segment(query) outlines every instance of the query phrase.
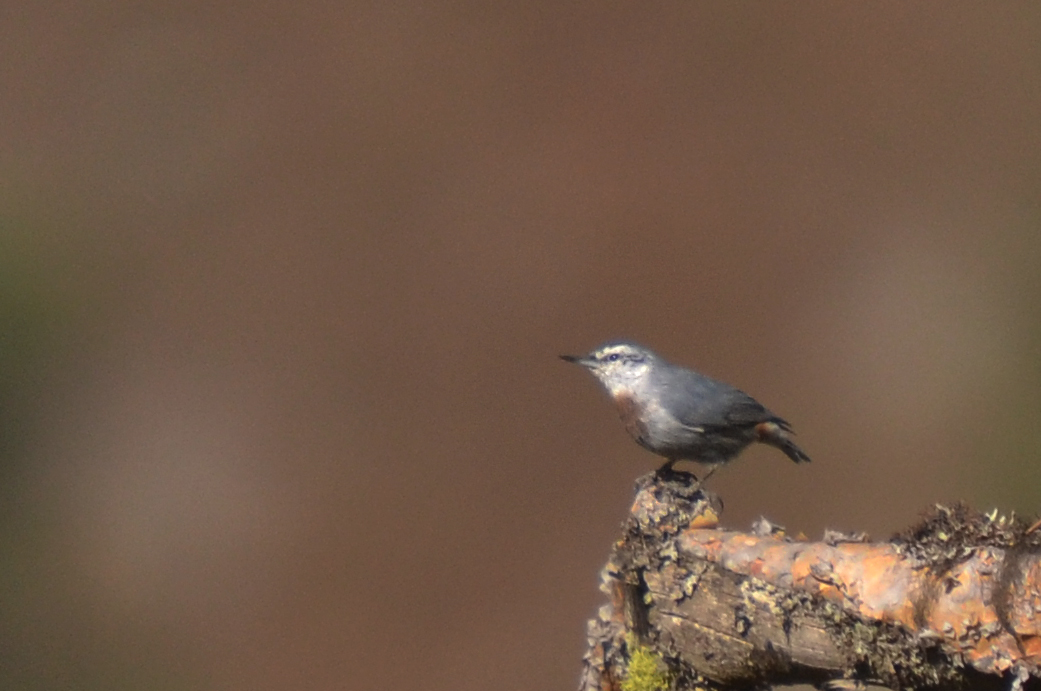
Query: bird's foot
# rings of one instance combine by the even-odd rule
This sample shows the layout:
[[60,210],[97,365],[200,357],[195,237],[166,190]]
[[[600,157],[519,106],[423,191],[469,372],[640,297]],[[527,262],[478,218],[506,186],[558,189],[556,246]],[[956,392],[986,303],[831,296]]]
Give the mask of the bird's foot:
[[665,480],[673,480],[682,479],[686,481],[692,479],[697,483],[697,478],[692,472],[677,470],[673,467],[676,461],[670,460],[665,463],[655,471],[655,475],[658,479]]
[[654,476],[658,482],[682,486],[686,491],[695,492],[699,491],[704,480],[699,480],[697,476],[692,472],[684,470],[679,470],[674,467],[675,461],[669,461],[664,464],[655,471]]

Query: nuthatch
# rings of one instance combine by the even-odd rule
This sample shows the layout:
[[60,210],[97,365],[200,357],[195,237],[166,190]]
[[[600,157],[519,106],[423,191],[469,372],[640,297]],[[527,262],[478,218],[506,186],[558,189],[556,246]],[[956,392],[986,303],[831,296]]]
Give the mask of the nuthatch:
[[613,341],[600,346],[585,356],[562,355],[562,359],[587,367],[607,390],[615,402],[627,430],[639,445],[667,459],[658,473],[670,471],[674,462],[688,460],[711,465],[711,469],[703,480],[753,442],[764,443],[779,449],[797,464],[811,460],[792,440],[793,431],[788,422],[772,413],[749,395],[727,384],[670,363],[646,348],[625,341]]

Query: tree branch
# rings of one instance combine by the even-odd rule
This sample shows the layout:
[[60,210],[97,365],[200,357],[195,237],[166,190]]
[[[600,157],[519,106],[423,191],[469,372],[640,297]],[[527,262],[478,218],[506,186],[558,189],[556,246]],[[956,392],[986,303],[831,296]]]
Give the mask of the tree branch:
[[[580,691],[633,691],[657,687],[734,689],[796,683],[834,686],[844,681],[870,682],[895,688],[974,689],[1041,688],[1041,536],[1016,519],[975,513],[963,506],[933,508],[920,524],[884,543],[869,543],[864,536],[845,536],[829,532],[821,542],[796,541],[763,519],[748,534],[718,528],[721,503],[714,496],[695,489],[690,475],[675,472],[666,476],[649,475],[638,480],[636,500],[602,575],[602,587],[609,600],[589,624],[589,647],[584,662]],[[634,675],[633,660],[639,658],[643,671],[649,658],[658,666]]]

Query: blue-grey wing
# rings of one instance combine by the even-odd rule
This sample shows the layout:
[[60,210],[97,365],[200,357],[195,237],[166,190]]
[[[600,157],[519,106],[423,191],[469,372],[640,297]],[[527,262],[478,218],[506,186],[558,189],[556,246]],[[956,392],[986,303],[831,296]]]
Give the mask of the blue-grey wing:
[[766,421],[781,422],[776,416],[749,395],[730,385],[693,372],[676,368],[669,378],[669,385],[664,386],[662,398],[665,406],[682,424],[692,428],[751,427]]

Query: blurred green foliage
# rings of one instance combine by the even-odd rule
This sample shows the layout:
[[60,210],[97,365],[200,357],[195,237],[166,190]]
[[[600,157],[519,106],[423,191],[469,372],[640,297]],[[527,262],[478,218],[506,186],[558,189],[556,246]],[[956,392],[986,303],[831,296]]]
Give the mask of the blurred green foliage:
[[43,229],[24,218],[13,217],[0,212],[0,484],[9,490],[33,422],[33,390],[40,382],[41,370],[51,343],[68,313],[68,302],[62,299],[54,277],[55,265],[51,263],[43,241]]

